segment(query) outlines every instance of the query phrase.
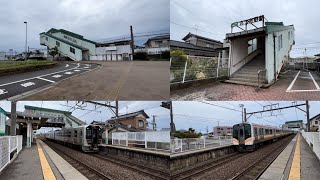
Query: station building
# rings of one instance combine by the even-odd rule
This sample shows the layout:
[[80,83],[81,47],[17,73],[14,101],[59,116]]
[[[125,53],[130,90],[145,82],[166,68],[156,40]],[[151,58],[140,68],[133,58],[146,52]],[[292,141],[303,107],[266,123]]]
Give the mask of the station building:
[[[229,72],[230,80],[225,82],[249,85],[256,85],[257,83],[266,84],[276,81],[277,78],[284,63],[289,61],[289,54],[295,42],[294,30],[295,30],[293,25],[285,26],[283,22],[265,22],[264,16],[259,16],[251,19],[238,22],[232,23],[231,28],[239,27],[243,31],[237,32],[233,32],[226,34],[226,41],[227,39],[229,48],[227,54],[229,54]],[[252,25],[257,28],[248,30],[247,25]],[[262,22],[262,27],[258,27],[253,23]],[[244,25],[246,29],[242,29]]]

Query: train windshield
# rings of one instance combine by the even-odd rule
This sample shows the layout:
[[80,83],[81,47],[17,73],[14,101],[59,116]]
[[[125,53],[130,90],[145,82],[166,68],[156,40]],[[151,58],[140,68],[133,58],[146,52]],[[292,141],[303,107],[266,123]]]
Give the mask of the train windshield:
[[233,138],[238,139],[238,135],[239,129],[238,125],[234,125],[233,128]]
[[249,124],[244,124],[244,131],[245,139],[247,139],[251,137],[251,125]]

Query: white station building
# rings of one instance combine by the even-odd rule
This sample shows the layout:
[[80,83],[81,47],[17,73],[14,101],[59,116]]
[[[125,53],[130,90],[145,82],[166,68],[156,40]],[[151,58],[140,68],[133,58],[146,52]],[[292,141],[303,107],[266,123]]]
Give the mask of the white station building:
[[56,29],[52,28],[47,32],[40,33],[40,44],[46,46],[47,46],[48,50],[57,47],[59,51],[60,56],[67,57],[75,61],[90,60],[102,60],[113,61],[132,60],[132,57],[130,45],[130,41],[119,42],[99,43],[86,39],[81,35],[62,29]]

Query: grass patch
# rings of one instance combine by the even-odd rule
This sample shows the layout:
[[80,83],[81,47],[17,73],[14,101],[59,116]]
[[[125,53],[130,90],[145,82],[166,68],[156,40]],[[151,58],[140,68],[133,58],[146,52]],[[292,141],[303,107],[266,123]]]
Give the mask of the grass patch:
[[8,70],[21,69],[34,67],[38,67],[52,65],[56,64],[56,62],[50,61],[7,61],[5,62],[0,62],[0,70]]

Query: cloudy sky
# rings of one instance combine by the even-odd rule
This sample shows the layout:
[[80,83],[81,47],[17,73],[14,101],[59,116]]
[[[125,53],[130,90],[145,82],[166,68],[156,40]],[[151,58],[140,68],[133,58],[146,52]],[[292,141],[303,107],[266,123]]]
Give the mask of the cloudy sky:
[[189,32],[196,33],[197,28],[197,34],[222,41],[225,37],[225,34],[231,32],[231,23],[247,19],[264,14],[268,21],[282,21],[285,25],[289,25],[293,24],[295,28],[295,36],[296,44],[292,53],[292,55],[299,56],[304,56],[304,48],[307,47],[307,55],[311,56],[320,52],[320,35],[318,32],[319,19],[318,10],[320,3],[318,0],[244,0],[229,0],[225,1],[217,0],[170,0],[170,29],[171,39],[180,40]]
[[11,1],[2,2],[0,8],[1,15],[0,18],[0,51],[8,51],[8,49],[12,49],[20,51],[24,50],[25,40],[25,26],[24,21],[28,21],[28,43],[30,47],[35,48],[41,47],[39,43],[39,33],[46,31],[53,27],[59,29],[65,29],[82,35],[86,38],[92,40],[100,40],[112,37],[124,36],[130,34],[130,25],[132,25],[135,33],[164,31],[169,32],[170,27],[169,20],[169,0],[157,0],[157,1],[143,0],[55,0],[45,1],[41,0],[9,0]]
[[[227,101],[215,101],[209,102],[211,105],[202,102],[184,101],[175,101],[173,105],[174,122],[177,130],[182,129],[194,128],[198,131],[205,132],[208,126],[209,131],[212,131],[214,126],[221,125],[221,126],[226,125],[231,126],[238,123],[242,123],[242,112],[241,114],[242,108],[238,105],[242,103],[247,110],[247,113],[257,111],[263,110],[263,106],[274,104],[279,104],[276,106],[281,107],[293,105],[291,101],[278,101],[280,102],[272,101]],[[287,121],[302,120],[306,123],[306,118],[305,113],[297,109],[293,108],[279,111],[270,112],[256,115],[249,118],[248,122],[267,125],[276,126],[278,127],[283,124]],[[310,118],[311,118],[320,113],[320,101],[310,101]],[[301,101],[297,104],[302,104],[306,102]],[[305,105],[300,108],[305,110]]]
[[[87,123],[91,123],[93,121],[105,121],[114,116],[114,115],[108,108],[102,107],[101,108],[98,104],[95,108],[95,105],[88,103],[83,104],[82,107],[86,110],[81,110],[78,108],[74,109],[75,105],[78,102],[72,101],[68,101],[70,102],[64,101],[18,101],[17,106],[17,111],[24,111],[24,106],[27,105],[46,108],[61,110],[66,111],[71,111],[74,116]],[[146,120],[152,123],[152,116],[155,115],[156,117],[157,129],[165,128],[170,128],[169,118],[170,120],[169,111],[167,109],[160,107],[161,102],[157,101],[119,101],[119,114],[123,114],[138,111],[144,109],[150,118]],[[11,102],[7,101],[0,101],[0,107],[7,111],[11,111]],[[114,101],[111,105],[115,105]],[[104,101],[99,103],[105,103]],[[151,126],[148,128],[152,128],[152,124]]]

